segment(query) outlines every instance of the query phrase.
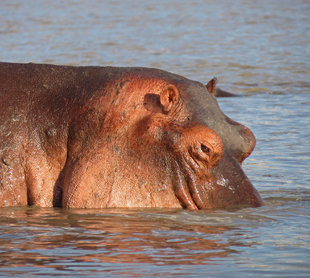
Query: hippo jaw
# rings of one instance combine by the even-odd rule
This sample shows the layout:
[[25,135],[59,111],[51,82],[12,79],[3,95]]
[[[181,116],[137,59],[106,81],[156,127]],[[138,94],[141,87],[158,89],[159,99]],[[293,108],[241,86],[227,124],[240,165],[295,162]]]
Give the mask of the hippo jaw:
[[241,168],[237,161],[228,156],[220,161],[219,165],[212,170],[213,175],[208,179],[212,181],[201,181],[192,177],[196,177],[192,175],[188,181],[188,186],[194,190],[193,199],[198,209],[221,208],[246,207],[250,206],[255,207],[261,206],[263,203],[260,196]]
[[241,206],[258,206],[262,205],[262,201],[259,195],[243,171],[238,161],[234,158],[225,150],[221,138],[212,130],[205,126],[199,125],[195,125],[184,130],[177,135],[170,149],[174,149],[175,155],[173,162],[174,179],[173,184],[176,195],[183,207],[191,209],[199,209],[222,208]]
[[248,206],[257,207],[263,204],[262,199],[252,184],[244,173],[239,163],[235,159],[224,153],[221,159],[210,169],[205,165],[201,165],[202,167],[193,158],[188,155],[183,156],[183,158],[175,161],[174,172],[174,177],[173,184],[176,195],[183,207],[191,209],[231,208],[234,207],[244,207]]

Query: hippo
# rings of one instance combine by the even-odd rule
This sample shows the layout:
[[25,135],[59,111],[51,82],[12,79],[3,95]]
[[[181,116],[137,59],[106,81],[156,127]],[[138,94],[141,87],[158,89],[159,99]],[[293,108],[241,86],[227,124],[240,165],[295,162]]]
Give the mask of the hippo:
[[253,151],[256,141],[250,129],[232,120],[221,111],[216,99],[217,81],[213,78],[206,85],[169,72],[153,68],[125,67],[70,66],[36,64],[0,63],[0,207],[19,206],[78,208],[136,208],[140,207],[204,209],[225,208],[250,206],[255,207],[263,204],[262,199],[241,168],[241,164]]

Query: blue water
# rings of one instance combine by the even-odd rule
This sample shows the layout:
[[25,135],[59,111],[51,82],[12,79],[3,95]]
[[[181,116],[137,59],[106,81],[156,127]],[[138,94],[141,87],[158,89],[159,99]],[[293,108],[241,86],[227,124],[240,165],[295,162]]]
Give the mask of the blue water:
[[154,276],[171,277],[309,277],[310,269],[310,90],[310,2],[305,0],[235,1],[175,1],[118,1],[44,0],[40,1],[2,0],[0,4],[0,61],[29,62],[81,65],[147,66],[161,68],[205,83],[216,75],[221,88],[241,95],[241,97],[219,99],[220,106],[227,115],[251,128],[258,140],[254,153],[244,163],[245,171],[264,199],[265,206],[234,211],[215,210],[194,212],[186,210],[149,209],[131,210],[75,210],[24,208],[10,208],[0,209],[0,276],[29,277],[35,276],[94,277],[150,277]]

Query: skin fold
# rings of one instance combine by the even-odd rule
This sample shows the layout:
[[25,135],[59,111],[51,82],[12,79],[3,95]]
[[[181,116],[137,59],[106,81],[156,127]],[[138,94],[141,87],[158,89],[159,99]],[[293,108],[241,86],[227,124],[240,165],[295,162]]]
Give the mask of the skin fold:
[[255,137],[248,128],[230,119],[220,110],[216,98],[219,91],[216,87],[216,79],[212,79],[206,86],[198,82],[161,70],[149,68],[81,67],[29,64],[0,63],[0,139],[0,207],[32,205],[42,207],[62,206],[68,208],[147,207],[162,207],[198,209],[221,208],[240,206],[261,206],[262,202],[260,196],[242,170],[241,165],[244,159],[250,155],[255,146]]

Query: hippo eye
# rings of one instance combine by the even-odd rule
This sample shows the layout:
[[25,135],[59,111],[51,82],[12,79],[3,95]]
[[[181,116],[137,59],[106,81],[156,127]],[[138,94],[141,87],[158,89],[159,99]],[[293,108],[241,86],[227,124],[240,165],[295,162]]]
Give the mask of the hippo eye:
[[203,144],[201,144],[201,149],[204,153],[209,154],[210,153],[210,149],[208,147]]

